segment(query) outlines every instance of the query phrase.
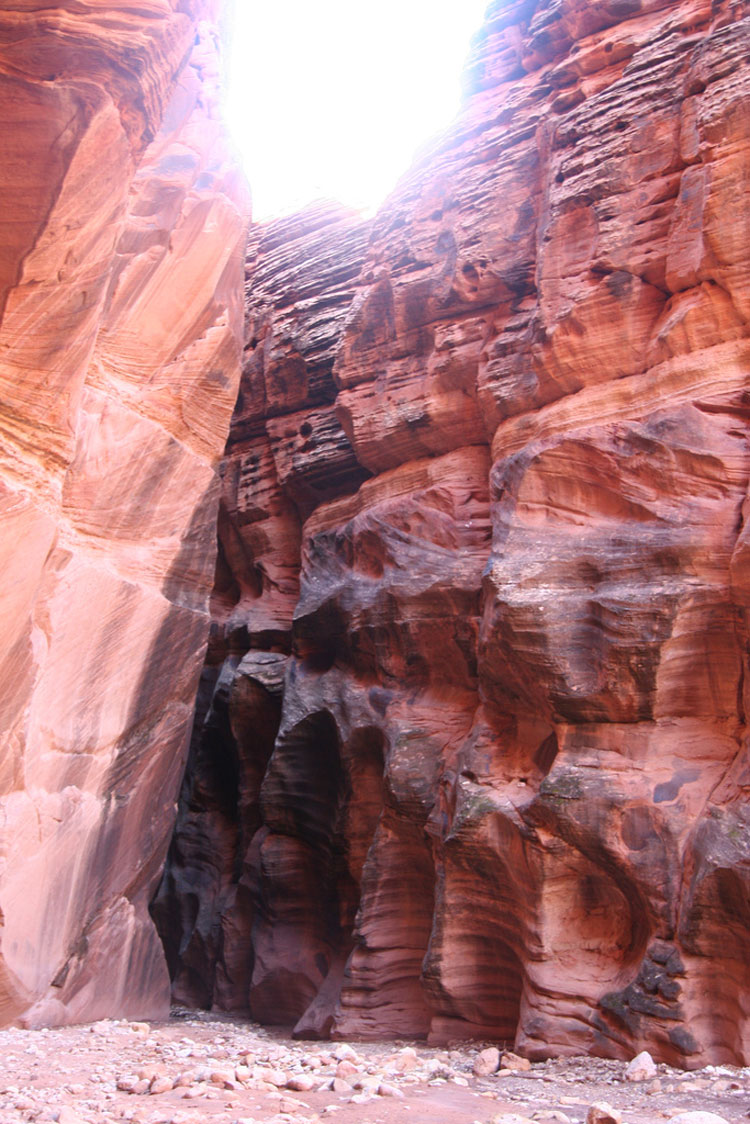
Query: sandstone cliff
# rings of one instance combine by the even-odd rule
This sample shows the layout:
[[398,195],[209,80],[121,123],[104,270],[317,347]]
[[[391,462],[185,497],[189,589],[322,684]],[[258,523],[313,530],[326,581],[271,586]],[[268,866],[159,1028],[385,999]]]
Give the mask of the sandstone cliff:
[[296,1023],[298,1034],[475,1036],[512,1041],[532,1058],[566,1051],[624,1055],[642,1046],[678,1065],[750,1061],[748,760],[745,714],[750,584],[747,575],[749,245],[748,5],[730,0],[505,0],[493,3],[467,68],[467,99],[454,128],[421,159],[368,227],[325,207],[255,230],[248,262],[249,294],[245,373],[223,470],[222,549],[213,601],[214,636],[178,830],[157,905],[179,1000],[247,1009],[263,1020]]
[[50,5],[28,0],[0,11],[0,154],[0,569],[3,575],[0,721],[0,1022],[51,1023],[118,1015],[157,1015],[168,1009],[169,986],[164,957],[147,909],[168,843],[208,627],[207,604],[215,563],[216,461],[225,441],[239,375],[246,192],[223,137],[219,114],[218,0],[87,1]]

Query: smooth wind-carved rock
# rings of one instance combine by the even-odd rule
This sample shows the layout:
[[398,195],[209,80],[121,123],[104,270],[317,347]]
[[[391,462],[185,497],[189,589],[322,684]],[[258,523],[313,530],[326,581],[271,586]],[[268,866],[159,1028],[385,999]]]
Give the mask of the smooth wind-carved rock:
[[0,97],[3,107],[0,238],[0,569],[4,575],[0,707],[0,917],[0,1022],[60,1023],[111,1015],[162,1015],[169,1003],[168,971],[147,907],[166,853],[207,632],[218,490],[216,467],[236,395],[241,344],[241,283],[247,194],[223,136],[219,113],[218,3],[63,3],[53,7],[32,1],[0,12]]

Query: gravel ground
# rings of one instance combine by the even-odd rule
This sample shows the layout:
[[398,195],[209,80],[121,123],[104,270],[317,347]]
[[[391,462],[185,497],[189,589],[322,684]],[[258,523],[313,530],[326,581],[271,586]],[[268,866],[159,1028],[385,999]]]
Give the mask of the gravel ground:
[[[197,1013],[183,1014],[163,1024],[107,1020],[90,1025],[35,1031],[15,1029],[0,1031],[3,1071],[0,1086],[0,1124],[41,1121],[62,1124],[108,1124],[124,1121],[149,1124],[324,1124],[334,1118],[338,1124],[497,1124],[519,1124],[522,1119],[555,1124],[643,1124],[670,1119],[683,1112],[714,1113],[733,1124],[746,1123],[750,1107],[750,1069],[721,1066],[688,1073],[658,1065],[654,1076],[637,1082],[626,1078],[626,1063],[582,1057],[531,1064],[509,1055],[499,1071],[482,1076],[476,1073],[494,1067],[497,1057],[484,1043],[439,1050],[420,1043],[301,1043],[254,1024]],[[602,1102],[613,1109],[608,1120],[607,1109],[590,1111]],[[696,1119],[684,1124],[717,1124]]]

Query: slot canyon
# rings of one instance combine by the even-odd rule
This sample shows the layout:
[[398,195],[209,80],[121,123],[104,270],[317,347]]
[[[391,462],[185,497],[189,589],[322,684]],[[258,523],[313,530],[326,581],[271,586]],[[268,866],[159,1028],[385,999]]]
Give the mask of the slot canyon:
[[324,200],[288,217],[252,224],[250,194],[222,121],[223,48],[231,13],[222,0],[21,0],[0,9],[0,180],[0,555],[3,578],[0,698],[0,1026],[55,1027],[106,1019],[166,1019],[171,1004],[287,1027],[301,1039],[501,1042],[531,1061],[582,1054],[624,1060],[643,1050],[675,1068],[750,1064],[750,758],[748,754],[750,391],[750,3],[731,0],[492,0],[465,67],[463,106],[452,127],[426,147],[373,218]]

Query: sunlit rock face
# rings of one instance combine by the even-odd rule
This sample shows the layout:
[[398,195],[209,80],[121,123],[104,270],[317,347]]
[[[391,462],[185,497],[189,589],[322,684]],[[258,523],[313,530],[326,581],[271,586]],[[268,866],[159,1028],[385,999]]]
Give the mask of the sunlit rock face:
[[147,909],[167,848],[208,630],[208,600],[215,564],[214,532],[219,489],[215,463],[225,441],[239,377],[242,330],[241,281],[247,199],[219,123],[219,4],[213,0],[49,4],[28,0],[0,11],[0,98],[3,108],[0,233],[0,569],[3,575],[0,713],[0,1022],[61,1023],[114,1015],[161,1015],[168,1009],[169,984],[164,955]]
[[214,596],[215,637],[180,826],[158,905],[173,921],[171,958],[177,998],[243,1009],[311,1035],[505,1039],[530,1056],[585,1052],[624,1057],[643,1047],[678,1065],[750,1061],[750,849],[745,711],[749,588],[745,509],[750,469],[748,182],[750,20],[742,3],[700,0],[521,1],[493,4],[467,67],[468,95],[455,127],[414,167],[368,228],[328,209],[256,229],[250,253],[245,375],[223,471],[222,552]]

